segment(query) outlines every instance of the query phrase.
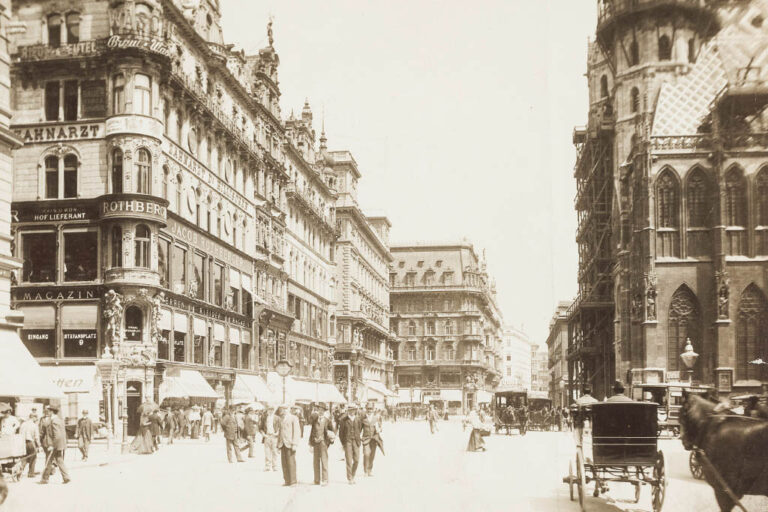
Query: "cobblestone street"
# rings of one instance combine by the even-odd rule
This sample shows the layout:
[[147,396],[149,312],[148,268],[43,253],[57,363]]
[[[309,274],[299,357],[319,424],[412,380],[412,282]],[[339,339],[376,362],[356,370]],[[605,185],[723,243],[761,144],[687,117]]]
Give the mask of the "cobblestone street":
[[[281,473],[264,473],[262,447],[258,444],[257,457],[242,464],[227,464],[222,438],[218,437],[208,443],[187,440],[171,446],[164,445],[157,455],[116,457],[113,462],[103,466],[105,446],[94,446],[91,461],[86,465],[75,462],[76,448],[71,448],[67,454],[72,466],[72,483],[62,486],[60,476],[54,476],[48,486],[39,486],[34,479],[13,483],[5,509],[9,512],[47,510],[87,512],[108,510],[115,512],[141,511],[282,510],[314,510],[318,511],[363,510],[375,503],[375,510],[420,511],[578,511],[578,504],[569,500],[567,485],[561,482],[573,453],[571,434],[530,432],[526,437],[495,435],[488,438],[486,454],[464,452],[468,435],[457,421],[442,423],[440,432],[432,436],[424,422],[385,424],[384,437],[387,456],[377,455],[373,478],[358,476],[358,485],[350,486],[346,482],[340,447],[335,444],[330,451],[330,486],[318,487],[312,485],[311,453],[304,443],[297,454],[299,483],[298,488],[283,488]],[[664,440],[659,444],[667,457],[670,482],[664,510],[708,512],[717,510],[711,489],[704,483],[695,481],[688,471],[686,453],[678,440]],[[631,503],[632,487],[626,484],[615,484],[609,496],[612,500],[596,499],[588,497],[588,510],[597,512],[650,510],[650,488],[644,486],[639,504]],[[768,500],[751,497],[744,501],[749,510],[766,510]]]

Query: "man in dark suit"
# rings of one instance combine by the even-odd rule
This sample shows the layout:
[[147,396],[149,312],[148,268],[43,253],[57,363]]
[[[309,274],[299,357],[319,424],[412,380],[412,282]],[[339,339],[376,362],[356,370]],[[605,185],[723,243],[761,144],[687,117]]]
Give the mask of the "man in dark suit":
[[256,421],[252,407],[248,407],[245,411],[244,424],[244,429],[247,442],[248,452],[248,458],[255,458],[255,439],[257,427]]
[[93,435],[93,425],[91,420],[89,419],[87,410],[82,410],[82,417],[77,421],[76,436],[78,443],[78,447],[81,452],[83,461],[87,461],[88,458],[89,448]]
[[48,479],[53,470],[54,463],[58,466],[65,484],[70,482],[69,475],[64,460],[64,454],[67,444],[67,437],[64,423],[58,415],[59,409],[55,406],[50,406],[49,410],[51,414],[50,421],[45,425],[46,432],[45,437],[49,439],[51,443],[50,447],[52,451],[48,458],[40,483],[43,484],[48,484]]
[[232,453],[234,452],[238,462],[245,462],[241,455],[237,445],[238,433],[237,423],[235,419],[231,414],[228,408],[224,410],[221,421],[221,425],[224,435],[226,444],[227,456],[229,463],[233,463],[234,462]]
[[328,436],[334,436],[330,421],[330,417],[327,412],[325,404],[321,403],[317,403],[310,418],[311,428],[309,442],[313,449],[314,475],[314,484],[325,486],[328,484],[328,445],[331,438]]
[[364,463],[365,476],[372,476],[372,469],[377,446],[375,438],[379,431],[379,428],[372,403],[367,403],[365,412],[362,416],[362,422],[361,439],[363,447]]
[[352,403],[347,406],[347,413],[341,417],[339,425],[339,438],[344,448],[346,463],[347,478],[350,485],[355,484],[355,476],[359,461],[359,456],[361,440],[362,420],[358,413],[356,404]]
[[154,410],[149,416],[150,424],[150,430],[153,440],[153,445],[155,450],[159,449],[160,441],[160,436],[162,432],[162,418],[161,418],[158,410]]

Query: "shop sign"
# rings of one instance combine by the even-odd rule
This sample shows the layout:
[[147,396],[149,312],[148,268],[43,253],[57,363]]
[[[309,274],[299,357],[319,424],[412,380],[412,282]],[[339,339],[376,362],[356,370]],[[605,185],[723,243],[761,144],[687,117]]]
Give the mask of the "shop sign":
[[47,222],[70,221],[87,220],[96,218],[96,209],[94,204],[78,205],[65,205],[45,207],[38,204],[21,204],[15,203],[12,205],[11,216],[12,222],[16,223],[29,222]]
[[55,357],[55,329],[21,329],[21,338],[27,348],[34,357]]
[[110,136],[123,133],[133,133],[145,135],[159,139],[161,138],[163,131],[163,126],[161,122],[153,118],[140,116],[128,115],[109,118],[106,123],[105,135]]
[[210,319],[223,321],[238,326],[247,328],[251,327],[249,319],[242,315],[230,313],[220,309],[191,302],[180,298],[174,297],[169,294],[164,297],[164,303],[172,307],[193,313]]
[[13,132],[26,143],[32,143],[39,142],[43,143],[50,142],[93,139],[103,138],[104,134],[104,123],[97,123],[93,124],[67,124],[27,126],[14,128]]
[[96,330],[63,330],[64,350],[65,357],[95,357],[98,355],[97,344],[97,334]]
[[251,204],[231,186],[226,183],[178,146],[170,142],[166,142],[168,146],[167,154],[173,158],[177,163],[213,188],[240,208],[251,215],[255,214]]
[[169,217],[168,222],[168,230],[176,237],[183,240],[192,246],[204,252],[209,255],[221,260],[238,269],[249,274],[252,273],[253,268],[251,262],[233,251],[229,250],[222,244],[200,232],[194,228],[189,227],[174,219]]
[[143,199],[117,199],[103,201],[100,208],[101,218],[133,216],[136,215],[142,217],[153,217],[159,220],[165,221],[167,217],[167,207],[153,200]]
[[126,341],[141,342],[142,330],[140,325],[130,325],[126,324],[125,329],[125,337]]
[[61,58],[88,56],[99,53],[104,47],[103,39],[98,40],[92,40],[53,47],[46,45],[34,45],[24,46],[19,48],[19,56],[21,60],[29,61],[46,60]]
[[15,286],[12,290],[12,296],[14,301],[41,301],[64,300],[86,300],[98,298],[101,296],[97,287],[90,287],[68,288],[63,287],[54,289],[44,288],[46,289],[29,287],[21,288]]
[[168,48],[162,41],[144,37],[129,36],[123,35],[113,35],[108,38],[106,44],[108,48],[116,48],[120,49],[129,48],[137,48],[166,56],[170,55]]

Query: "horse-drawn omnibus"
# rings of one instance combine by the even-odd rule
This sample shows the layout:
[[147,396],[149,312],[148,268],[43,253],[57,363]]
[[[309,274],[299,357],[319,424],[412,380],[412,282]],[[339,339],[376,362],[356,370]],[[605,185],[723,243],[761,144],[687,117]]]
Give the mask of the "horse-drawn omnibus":
[[552,411],[552,401],[546,392],[540,392],[532,391],[528,393],[528,428],[531,430],[537,430],[542,431],[549,430],[553,423],[553,419],[551,415]]
[[[667,483],[665,459],[662,451],[658,450],[657,422],[657,403],[629,401],[624,402],[597,402],[584,406],[574,408],[574,433],[576,442],[575,473],[573,464],[569,462],[569,475],[563,478],[563,482],[569,484],[570,498],[574,500],[574,487],[576,487],[581,510],[585,512],[585,486],[594,481],[593,497],[597,497],[608,490],[607,482],[620,482],[629,483],[635,487],[635,502],[639,501],[641,485],[651,485],[653,512],[659,512],[663,505]],[[591,427],[591,432],[586,427],[588,423]]]
[[632,397],[636,400],[655,402],[658,406],[657,410],[659,435],[665,434],[676,438],[680,433],[679,412],[682,404],[683,390],[687,392],[701,395],[706,394],[712,386],[693,386],[686,382],[676,382],[674,383],[637,384],[632,386]]
[[526,434],[528,422],[528,393],[526,389],[508,388],[500,388],[495,391],[492,400],[491,405],[494,421],[495,432],[497,433],[503,429],[510,435],[515,428],[522,435]]

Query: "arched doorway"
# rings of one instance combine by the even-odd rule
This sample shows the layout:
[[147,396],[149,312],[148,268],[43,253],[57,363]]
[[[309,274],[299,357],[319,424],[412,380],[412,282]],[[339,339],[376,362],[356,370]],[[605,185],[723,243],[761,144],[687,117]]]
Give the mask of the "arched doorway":
[[129,381],[126,382],[126,395],[127,399],[126,408],[126,413],[128,418],[127,425],[127,431],[128,435],[133,436],[137,435],[139,424],[139,419],[138,408],[142,401],[143,382],[139,381]]

